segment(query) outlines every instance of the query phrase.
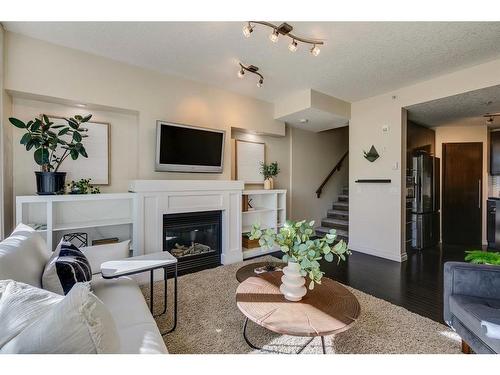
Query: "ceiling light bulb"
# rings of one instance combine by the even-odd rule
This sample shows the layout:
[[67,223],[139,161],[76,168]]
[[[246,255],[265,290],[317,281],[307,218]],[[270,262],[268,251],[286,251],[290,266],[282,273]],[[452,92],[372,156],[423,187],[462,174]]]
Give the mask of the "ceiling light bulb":
[[316,45],[314,45],[311,49],[310,51],[313,56],[318,56],[320,53],[321,52],[319,47]]
[[269,35],[269,38],[271,42],[276,43],[278,40],[279,35],[277,30],[275,29],[274,29],[272,34]]
[[243,77],[245,73],[243,69],[240,69],[238,73],[238,77],[240,78],[244,78]]
[[263,80],[264,79],[260,78],[257,84],[257,87],[260,87],[258,88],[262,87],[263,83]]
[[297,43],[295,40],[291,40],[293,41],[289,44],[288,48],[291,52],[295,52],[297,49],[298,48]]
[[252,32],[253,32],[253,28],[249,23],[243,27],[243,35],[247,38],[249,38]]

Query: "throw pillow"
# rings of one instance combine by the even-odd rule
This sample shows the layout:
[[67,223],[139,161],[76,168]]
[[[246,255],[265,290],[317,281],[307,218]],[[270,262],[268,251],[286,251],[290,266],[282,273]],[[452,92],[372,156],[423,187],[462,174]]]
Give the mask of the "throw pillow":
[[75,246],[69,242],[61,241],[46,265],[42,278],[42,288],[65,296],[77,282],[85,282],[90,281],[92,277],[92,273],[90,265],[84,254]]
[[64,298],[60,295],[23,283],[11,280],[0,280],[0,348],[20,333],[25,328],[50,310]]
[[130,244],[130,240],[126,240],[118,243],[100,245],[85,247],[81,247],[80,249],[85,255],[89,261],[93,274],[97,274],[101,272],[101,264],[107,261],[116,260],[120,260],[129,257]]
[[90,290],[89,283],[77,283],[66,296],[47,313],[27,327],[0,349],[0,353],[66,354],[83,354],[118,353],[120,348],[118,332],[114,321],[108,309]]

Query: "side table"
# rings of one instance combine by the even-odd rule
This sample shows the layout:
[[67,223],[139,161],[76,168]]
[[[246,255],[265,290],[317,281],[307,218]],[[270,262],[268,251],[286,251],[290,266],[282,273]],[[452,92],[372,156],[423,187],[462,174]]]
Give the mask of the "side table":
[[[178,280],[178,276],[177,259],[167,251],[154,253],[140,256],[131,257],[116,261],[109,261],[101,264],[101,274],[104,279],[111,279],[123,276],[128,276],[144,272],[150,272],[150,310],[154,317],[161,316],[167,312],[167,290],[168,266],[174,266],[174,316],[172,328],[160,334],[163,335],[167,334],[175,330],[177,323],[177,302]],[[154,315],[153,311],[154,301],[154,271],[158,269],[164,269],[164,308],[161,314]]]

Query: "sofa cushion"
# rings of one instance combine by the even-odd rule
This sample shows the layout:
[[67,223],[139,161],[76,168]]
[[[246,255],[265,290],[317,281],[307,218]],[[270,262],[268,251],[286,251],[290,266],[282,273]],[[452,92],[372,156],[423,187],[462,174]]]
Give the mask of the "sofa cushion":
[[118,243],[100,245],[85,247],[81,247],[80,250],[86,256],[90,263],[91,268],[94,275],[101,272],[101,264],[107,261],[123,259],[129,257],[130,244],[130,240],[126,240]]
[[117,327],[123,353],[168,353],[157,326],[149,310],[148,306],[138,285],[133,279],[127,277],[123,277],[107,280],[95,275],[91,283],[93,291],[98,298],[102,300],[113,316]]
[[450,298],[450,309],[453,315],[462,322],[462,324],[466,327],[492,349],[496,352],[500,352],[500,340],[486,336],[486,328],[482,326],[485,322],[491,322],[495,324],[500,323],[500,300],[494,299],[488,299],[462,295],[452,295]]
[[44,268],[50,255],[45,242],[41,235],[29,226],[20,223],[15,229],[11,235],[0,243],[0,280],[10,279],[25,283],[40,288]]
[[120,352],[119,339],[114,321],[110,313],[103,303],[91,292],[89,283],[76,283],[66,296],[49,311],[23,330],[0,350],[1,353],[24,353],[83,354],[116,353]]
[[54,307],[58,303],[63,299],[63,296],[23,283],[12,280],[0,280],[0,348],[2,348],[5,344],[16,336],[24,329]]
[[42,285],[44,289],[63,295],[66,295],[77,282],[89,282],[92,278],[92,273],[89,261],[85,256],[76,246],[69,242],[61,241],[48,262],[43,273],[42,280]]

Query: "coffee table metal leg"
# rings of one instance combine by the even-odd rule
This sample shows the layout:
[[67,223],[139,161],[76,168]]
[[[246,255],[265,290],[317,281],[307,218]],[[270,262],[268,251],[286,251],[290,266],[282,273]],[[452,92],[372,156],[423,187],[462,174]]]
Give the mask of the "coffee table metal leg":
[[321,336],[321,340],[322,346],[323,354],[326,354],[325,340],[324,336]]
[[[244,339],[246,342],[252,349],[264,351],[275,353],[281,353],[276,351],[270,350],[255,346],[253,343],[251,343],[246,334],[246,332],[248,324],[249,319],[246,317],[244,322],[243,329],[243,335]],[[295,354],[299,354],[313,341],[315,337],[313,337],[305,343]],[[323,353],[325,354],[324,338],[325,337],[321,336],[323,348]]]

